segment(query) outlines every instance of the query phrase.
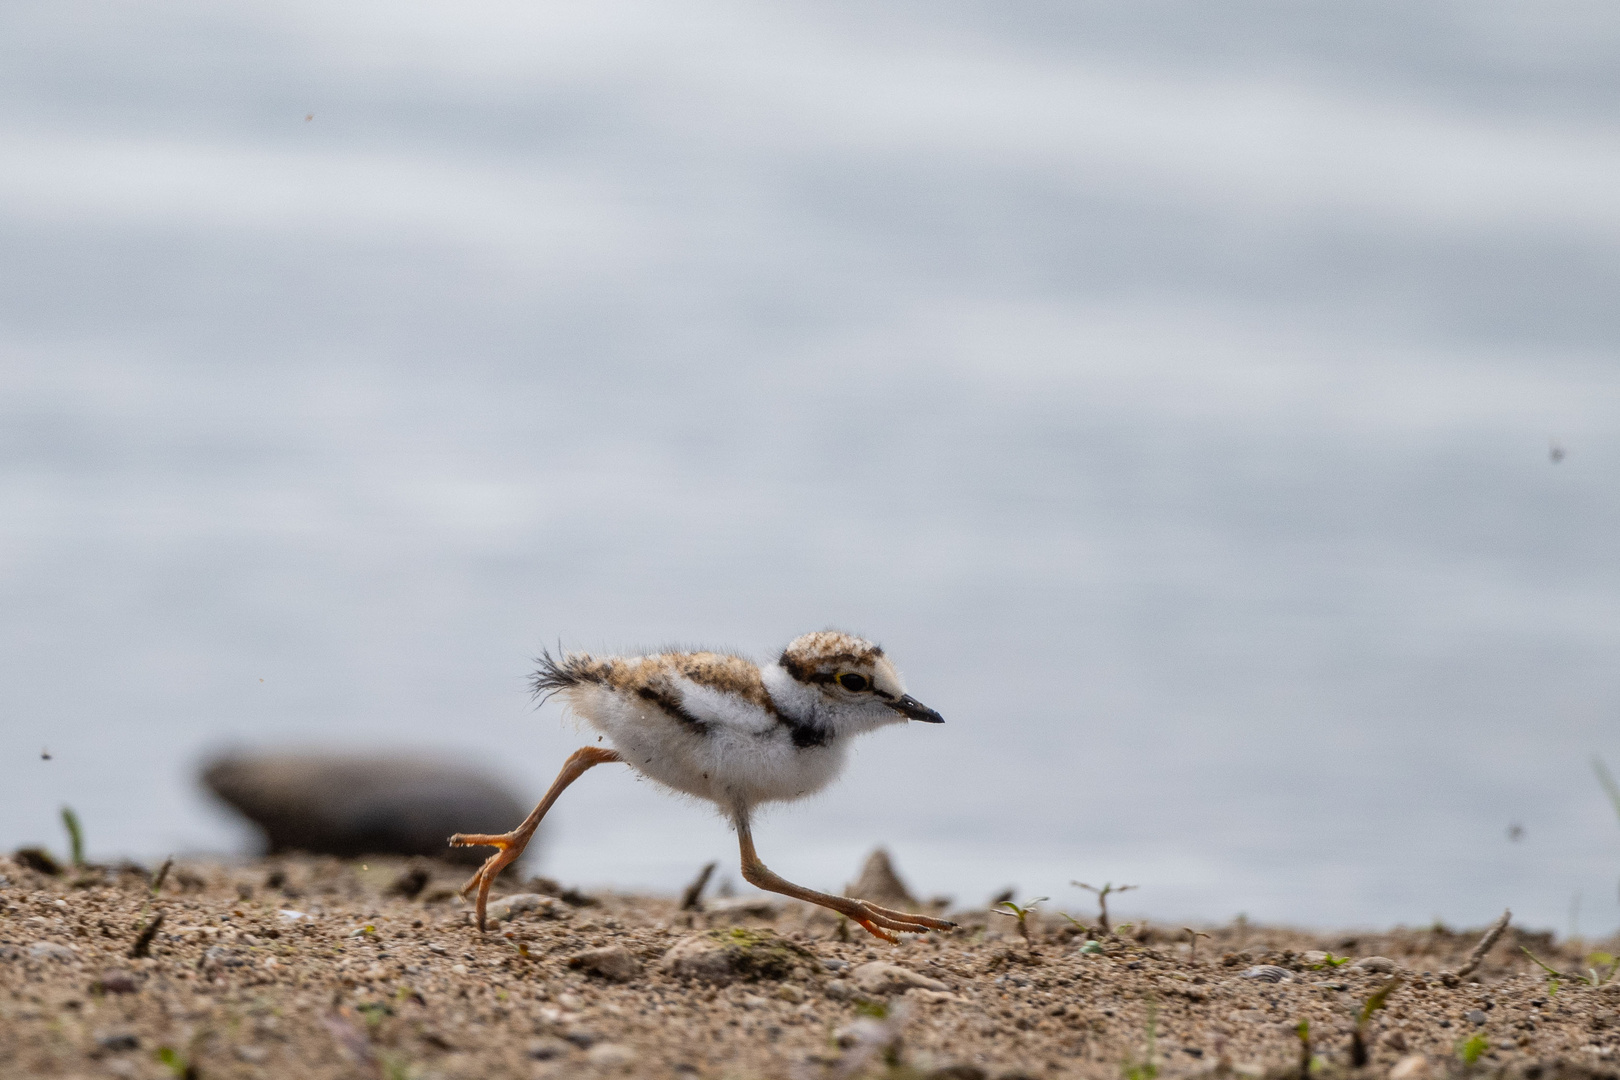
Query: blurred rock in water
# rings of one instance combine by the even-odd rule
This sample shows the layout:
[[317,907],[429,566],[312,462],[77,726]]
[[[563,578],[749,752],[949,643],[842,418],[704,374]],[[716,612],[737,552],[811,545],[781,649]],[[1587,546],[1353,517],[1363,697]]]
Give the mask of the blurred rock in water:
[[256,824],[266,836],[269,854],[295,851],[350,857],[365,855],[426,855],[472,864],[482,862],[494,849],[447,847],[446,838],[454,832],[505,832],[519,825],[531,808],[487,773],[470,766],[408,756],[372,756],[311,752],[229,754],[205,765],[201,779],[212,792]]

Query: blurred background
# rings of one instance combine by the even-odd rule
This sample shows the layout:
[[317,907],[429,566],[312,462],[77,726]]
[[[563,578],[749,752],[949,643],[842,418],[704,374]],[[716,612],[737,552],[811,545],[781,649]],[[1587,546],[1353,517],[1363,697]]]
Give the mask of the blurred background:
[[[524,683],[538,649],[710,644],[767,657],[798,633],[834,625],[879,639],[946,726],[893,728],[863,741],[837,787],[765,818],[760,850],[787,877],[839,889],[881,841],[916,891],[978,903],[1005,885],[1089,911],[1070,878],[1140,885],[1118,908],[1160,919],[1267,919],[1314,926],[1485,921],[1509,905],[1523,923],[1594,935],[1620,925],[1620,826],[1590,768],[1594,753],[1620,767],[1620,12],[1594,3],[1103,0],[487,3],[18,3],[0,14],[0,846],[60,840],[59,806],[78,809],[93,858],[250,850],[249,833],[199,792],[197,763],[219,750],[291,744],[415,749],[484,763],[532,798],[581,739],[555,704],[535,711]],[[537,868],[571,883],[671,890],[735,847],[722,821],[614,770],[598,770],[559,804]]]

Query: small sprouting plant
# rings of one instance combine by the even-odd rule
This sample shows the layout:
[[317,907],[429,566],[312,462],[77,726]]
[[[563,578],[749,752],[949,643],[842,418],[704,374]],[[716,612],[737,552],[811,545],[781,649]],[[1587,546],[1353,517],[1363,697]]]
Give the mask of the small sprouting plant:
[[410,1064],[407,1058],[399,1054],[384,1054],[379,1059],[383,1080],[412,1080],[417,1074]]
[[385,1018],[393,1014],[394,1010],[386,1003],[381,1001],[375,1001],[358,1004],[355,1009],[363,1017],[368,1036],[374,1036]]
[[[1549,994],[1556,994],[1559,981],[1563,979],[1570,979],[1595,987],[1602,986],[1612,980],[1620,969],[1620,962],[1611,954],[1604,952],[1593,952],[1587,958],[1588,972],[1584,975],[1577,974],[1569,975],[1559,972],[1543,962],[1525,947],[1521,946],[1522,951],[1539,967],[1548,974]],[[1600,973],[1599,967],[1608,969]]]
[[1157,1002],[1150,997],[1147,1007],[1146,1034],[1146,1055],[1141,1061],[1128,1054],[1122,1066],[1123,1080],[1156,1080],[1159,1074],[1156,1050],[1157,1022]]
[[1476,1032],[1467,1039],[1459,1042],[1457,1046],[1457,1054],[1466,1065],[1473,1066],[1480,1059],[1489,1048],[1489,1040],[1483,1032]]
[[[1040,903],[1051,898],[1043,896],[1026,901],[1025,905],[1021,906],[1010,900],[1001,901],[991,909],[992,913],[1016,918],[1016,929],[1027,944],[1029,938],[1027,919]],[[1003,907],[1010,910],[997,910]]]
[[1336,956],[1330,952],[1327,952],[1323,961],[1319,964],[1311,965],[1311,970],[1333,969],[1342,966],[1351,962],[1352,957],[1346,956]]
[[156,1060],[163,1065],[179,1080],[197,1080],[199,1074],[195,1066],[184,1052],[168,1046],[162,1046],[155,1053]]
[[1525,946],[1521,946],[1521,950],[1539,967],[1548,975],[1547,981],[1549,997],[1556,996],[1564,976],[1560,973],[1543,962],[1538,958]]
[[83,834],[82,827],[77,815],[70,806],[62,806],[61,817],[69,836],[70,846],[71,864],[76,870],[85,866]]
[[1302,1018],[1295,1027],[1295,1034],[1301,1045],[1299,1073],[1300,1080],[1308,1080],[1313,1062],[1312,1045],[1309,1021]]
[[1084,934],[1089,935],[1092,933],[1092,928],[1065,912],[1058,913],[1073,926]]
[[159,895],[167,876],[173,865],[174,859],[171,854],[162,864],[152,877],[149,888],[153,896]]
[[1389,996],[1404,980],[1398,976],[1384,983],[1367,998],[1359,1012],[1352,1035],[1351,1060],[1352,1065],[1357,1068],[1364,1067],[1368,1062],[1366,1028],[1375,1012],[1385,1007]]
[[1110,894],[1119,893],[1139,888],[1135,885],[1127,885],[1115,886],[1111,883],[1106,883],[1101,889],[1078,881],[1071,881],[1071,885],[1090,891],[1097,895],[1099,906],[1099,926],[1104,933],[1111,933],[1111,929],[1107,906],[1107,899]]
[[1195,958],[1198,937],[1210,937],[1210,933],[1198,931],[1190,927],[1183,927],[1183,931],[1187,933],[1189,937],[1190,949],[1190,958]]
[[[1611,954],[1599,951],[1591,953],[1586,960],[1590,977],[1589,982],[1594,987],[1604,985],[1611,981],[1620,969],[1620,962]],[[1608,969],[1600,974],[1599,967],[1605,967]]]

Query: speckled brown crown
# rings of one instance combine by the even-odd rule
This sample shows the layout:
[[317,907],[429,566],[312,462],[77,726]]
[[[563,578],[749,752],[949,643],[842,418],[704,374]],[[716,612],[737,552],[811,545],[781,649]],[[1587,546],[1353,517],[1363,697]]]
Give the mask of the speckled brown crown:
[[839,667],[853,665],[870,666],[884,655],[882,648],[875,643],[837,631],[830,630],[806,634],[792,641],[784,650],[779,660],[780,665],[796,680],[802,682],[829,682]]

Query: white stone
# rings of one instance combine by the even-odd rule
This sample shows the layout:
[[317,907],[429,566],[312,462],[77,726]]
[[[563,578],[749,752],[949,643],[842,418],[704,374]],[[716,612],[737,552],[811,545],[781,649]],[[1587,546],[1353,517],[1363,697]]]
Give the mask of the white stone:
[[1430,1074],[1430,1065],[1428,1060],[1423,1054],[1411,1054],[1399,1059],[1391,1069],[1389,1075],[1389,1080],[1425,1080]]
[[879,961],[873,961],[855,967],[850,974],[856,986],[862,991],[872,994],[886,994],[903,993],[912,987],[938,992],[948,992],[949,987],[945,984],[900,966]]

